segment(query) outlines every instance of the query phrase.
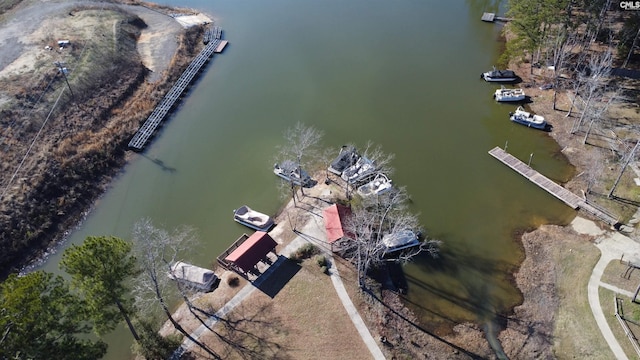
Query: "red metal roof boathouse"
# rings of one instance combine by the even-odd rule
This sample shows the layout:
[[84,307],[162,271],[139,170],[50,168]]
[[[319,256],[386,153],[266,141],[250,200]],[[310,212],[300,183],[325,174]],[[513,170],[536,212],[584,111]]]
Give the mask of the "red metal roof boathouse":
[[221,266],[239,273],[246,276],[261,261],[271,252],[274,252],[278,243],[265,232],[257,231],[250,236],[244,234],[239,238],[224,252],[217,259]]

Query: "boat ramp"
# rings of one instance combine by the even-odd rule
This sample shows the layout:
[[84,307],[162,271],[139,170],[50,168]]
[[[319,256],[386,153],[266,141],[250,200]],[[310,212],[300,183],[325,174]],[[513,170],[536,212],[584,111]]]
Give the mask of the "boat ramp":
[[136,151],[141,151],[147,143],[158,127],[186,89],[207,62],[213,53],[220,53],[224,48],[228,42],[219,38],[222,30],[218,27],[213,27],[220,30],[212,30],[210,36],[213,37],[182,74],[173,86],[134,135],[128,145],[129,149]]
[[602,209],[597,208],[595,205],[588,203],[586,199],[581,198],[533,169],[529,166],[499,147],[495,147],[489,151],[489,154],[537,185],[574,209],[580,209],[595,216],[611,226],[616,227],[620,225],[617,219]]

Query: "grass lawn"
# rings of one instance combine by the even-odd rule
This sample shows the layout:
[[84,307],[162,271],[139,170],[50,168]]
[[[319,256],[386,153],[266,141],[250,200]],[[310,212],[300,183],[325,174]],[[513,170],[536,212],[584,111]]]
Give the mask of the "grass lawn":
[[247,298],[228,316],[227,323],[218,323],[215,328],[220,337],[210,333],[201,338],[225,359],[263,359],[267,358],[290,359],[309,359],[319,357],[333,359],[370,359],[371,355],[356,330],[337,295],[329,276],[324,274],[314,258],[303,261],[299,264],[289,259],[273,276],[277,276],[282,268],[286,268],[289,280],[276,291],[256,290]]
[[[612,291],[601,287],[599,289],[599,300],[606,317],[608,324],[628,358],[638,360],[640,358],[634,349],[629,339],[628,339],[622,326],[614,315],[615,309],[614,297],[615,293]],[[628,297],[619,295],[618,297],[623,298],[622,307],[624,313],[631,319],[640,316],[640,305],[632,303]],[[640,327],[627,321],[627,324],[636,336],[640,335]]]
[[600,252],[591,242],[575,236],[568,236],[554,244],[554,261],[557,267],[557,285],[560,304],[556,318],[556,327],[554,333],[554,352],[558,359],[573,359],[577,358],[602,359],[612,359],[613,355],[601,334],[588,303],[587,286],[593,268],[600,256]]

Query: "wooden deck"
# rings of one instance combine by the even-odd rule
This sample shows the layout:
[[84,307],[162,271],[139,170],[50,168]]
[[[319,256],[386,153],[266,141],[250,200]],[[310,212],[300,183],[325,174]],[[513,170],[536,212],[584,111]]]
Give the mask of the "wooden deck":
[[496,17],[495,13],[483,13],[481,20],[487,22],[491,22],[498,21],[507,22],[512,20],[513,19],[509,18],[497,16]]
[[188,87],[204,65],[218,48],[223,40],[217,39],[212,39],[191,63],[161,101],[129,142],[128,146],[131,150],[138,151],[142,150],[163,120],[179,99],[183,92]]
[[487,22],[493,22],[495,18],[495,13],[483,13],[481,20]]
[[554,182],[538,172],[534,170],[518,159],[498,147],[489,150],[489,154],[503,163],[563,202],[574,209],[581,209],[597,217],[609,225],[614,226],[618,224],[617,219],[602,209],[599,209],[582,198]]

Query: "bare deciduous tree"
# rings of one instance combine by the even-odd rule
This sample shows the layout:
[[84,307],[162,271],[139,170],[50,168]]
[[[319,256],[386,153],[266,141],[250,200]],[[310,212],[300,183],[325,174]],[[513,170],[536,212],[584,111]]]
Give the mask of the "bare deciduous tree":
[[584,84],[582,86],[587,97],[580,117],[575,121],[570,132],[574,135],[581,127],[586,115],[589,114],[592,101],[597,99],[603,96],[611,69],[612,59],[612,51],[609,47],[605,52],[592,55],[589,60],[589,67],[583,71],[580,75],[579,83]]
[[149,218],[138,221],[134,226],[133,235],[135,250],[141,269],[141,273],[135,284],[134,290],[136,302],[140,310],[149,314],[154,312],[158,307],[165,314],[176,330],[217,360],[221,358],[218,354],[196,339],[174,318],[169,307],[170,298],[174,292],[172,293],[173,284],[169,284],[170,280],[168,276],[172,263],[178,260],[178,256],[192,245],[195,239],[193,229],[187,227],[179,228],[170,233],[154,226]]
[[278,163],[282,170],[287,174],[291,174],[289,181],[288,180],[294,201],[296,201],[296,187],[300,187],[303,197],[304,195],[304,187],[310,185],[304,182],[305,174],[304,169],[309,169],[313,167],[314,163],[320,156],[318,146],[323,136],[321,131],[311,126],[307,126],[299,122],[294,127],[286,130],[284,134],[285,144],[279,147],[278,159]]
[[406,262],[423,250],[427,249],[432,255],[436,255],[439,241],[431,240],[424,242],[419,246],[400,252],[388,252],[389,248],[385,243],[385,238],[405,236],[406,232],[419,233],[419,222],[417,216],[409,212],[407,205],[409,199],[405,189],[393,189],[392,191],[370,198],[364,199],[360,205],[352,209],[352,214],[346,222],[345,227],[349,239],[343,243],[342,248],[344,256],[353,260],[357,268],[359,284],[362,287],[366,286],[364,280],[369,270],[379,267],[387,261],[399,261]]
[[623,158],[626,158],[614,183],[609,193],[608,192],[608,197],[610,198],[612,197],[615,190],[619,183],[626,168],[629,164],[635,157],[635,153],[637,148],[640,144],[640,141],[637,141],[636,143],[629,153],[624,156],[623,154]]

